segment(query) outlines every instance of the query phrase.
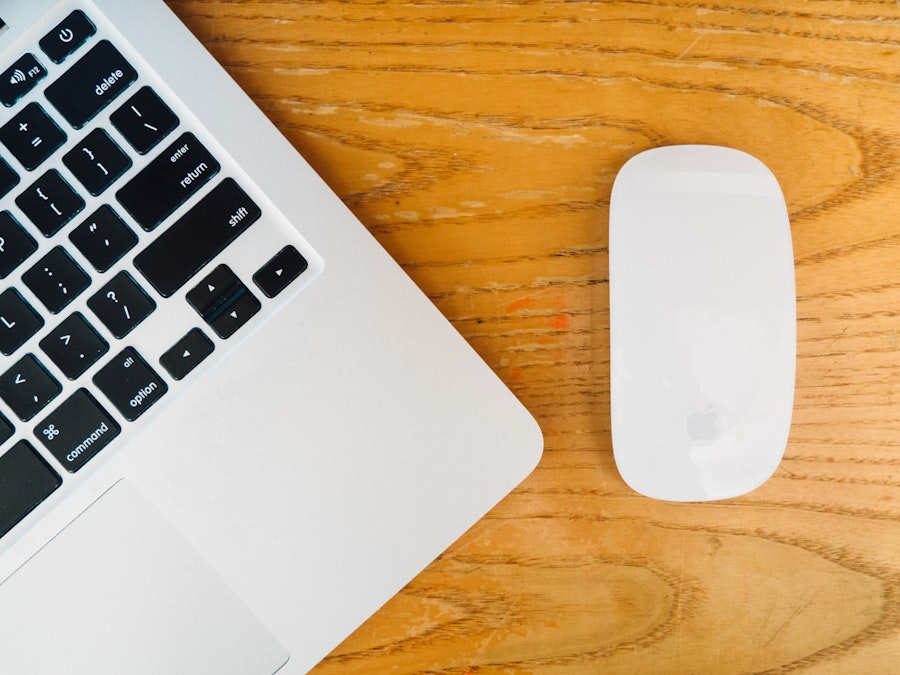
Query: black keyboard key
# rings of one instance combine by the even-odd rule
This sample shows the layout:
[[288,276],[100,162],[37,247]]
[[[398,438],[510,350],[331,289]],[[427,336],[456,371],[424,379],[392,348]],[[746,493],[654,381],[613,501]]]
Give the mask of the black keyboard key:
[[253,275],[253,281],[263,292],[267,297],[272,298],[278,295],[294,280],[307,269],[308,265],[307,261],[294,247],[289,245],[284,248],[275,256]]
[[224,310],[214,318],[208,321],[209,324],[219,337],[226,339],[230,337],[261,309],[261,304],[245,287]]
[[90,278],[62,247],[56,246],[27,271],[22,276],[23,281],[52,314],[59,313],[89,286]]
[[195,368],[214,351],[214,343],[198,328],[193,328],[172,347],[160,357],[160,362],[174,380],[181,380]]
[[153,160],[123,187],[116,194],[119,201],[144,230],[151,231],[218,173],[220,165],[192,133],[185,133]]
[[199,315],[207,322],[215,317],[241,293],[246,290],[244,285],[227,265],[220,264],[208,274],[193,288],[187,292],[186,299]]
[[20,181],[18,174],[9,166],[7,162],[0,158],[0,198],[1,198],[10,192]]
[[178,126],[178,118],[150,87],[144,86],[118,110],[111,115],[110,121],[140,155],[146,154]]
[[73,53],[96,32],[95,26],[80,9],[70,14],[52,30],[39,41],[39,46],[50,59],[56,63],[60,63]]
[[0,102],[7,107],[11,106],[23,96],[33,89],[39,81],[47,75],[47,71],[37,60],[33,54],[27,53],[21,57],[11,66],[0,74]]
[[223,181],[189,211],[159,236],[135,257],[134,264],[161,295],[168,298],[260,217],[261,211],[232,178]]
[[42,350],[70,381],[79,377],[108,351],[109,345],[84,318],[81,313],[76,312],[61,323],[45,337],[39,343]]
[[0,279],[5,278],[37,249],[37,243],[15,220],[6,210],[0,213]]
[[0,414],[0,444],[3,444],[13,436],[15,432],[15,428],[6,417]]
[[103,40],[98,43],[60,77],[46,88],[44,95],[72,126],[79,129],[116,98],[136,80],[137,74],[134,69],[114,46],[108,40]]
[[93,378],[94,383],[128,421],[134,421],[161,398],[169,388],[162,379],[143,359],[133,348],[129,347],[124,350],[98,372]]
[[9,288],[0,295],[0,352],[7,357],[12,354],[43,327],[44,321],[14,288]]
[[70,233],[69,238],[76,247],[99,272],[105,272],[138,243],[138,237],[108,205],[103,205],[84,222]]
[[16,203],[46,238],[52,236],[84,209],[86,203],[66,182],[54,168],[45,174],[16,199]]
[[88,300],[87,305],[97,316],[116,338],[123,338],[157,308],[155,303],[127,272],[121,271]]
[[223,339],[229,338],[254,315],[261,309],[260,303],[226,265],[219,265],[194,288],[187,293],[187,300],[203,319]]
[[61,386],[32,354],[27,354],[0,376],[0,397],[23,422],[31,419],[61,392]]
[[28,442],[23,440],[15,444],[5,453],[0,456],[0,533],[1,538],[53,492],[62,482],[60,477],[34,449]]
[[103,129],[95,129],[63,156],[63,161],[66,166],[93,196],[97,196],[105,190],[133,164]]
[[106,446],[120,433],[121,428],[99,403],[84,389],[79,389],[35,427],[34,434],[69,473],[74,473]]
[[0,140],[28,171],[34,170],[66,142],[66,135],[38,104],[32,102],[27,105],[0,128]]

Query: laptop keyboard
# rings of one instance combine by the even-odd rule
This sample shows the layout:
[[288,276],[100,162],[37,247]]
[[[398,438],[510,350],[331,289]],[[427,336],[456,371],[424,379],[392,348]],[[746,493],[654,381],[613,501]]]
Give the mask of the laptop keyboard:
[[[75,9],[29,44],[0,73],[0,289],[0,538],[52,495],[80,476],[78,472],[138,430],[144,415],[175,396],[237,341],[282,305],[301,279],[313,276],[305,243],[277,213],[267,223],[269,208],[250,182],[116,32],[90,11]],[[261,228],[273,229],[244,250],[235,246]]]

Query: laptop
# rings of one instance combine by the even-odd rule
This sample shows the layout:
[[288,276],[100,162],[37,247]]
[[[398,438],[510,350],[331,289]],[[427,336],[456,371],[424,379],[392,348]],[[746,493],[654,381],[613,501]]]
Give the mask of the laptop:
[[306,672],[528,475],[542,454],[542,433],[526,410],[160,0],[0,0],[0,501],[0,673],[264,673]]

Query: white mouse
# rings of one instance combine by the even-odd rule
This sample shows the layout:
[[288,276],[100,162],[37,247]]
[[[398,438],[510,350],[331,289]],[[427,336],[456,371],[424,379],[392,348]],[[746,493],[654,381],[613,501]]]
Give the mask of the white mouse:
[[616,465],[627,484],[642,495],[672,501],[704,501],[735,497],[757,488],[773,474],[783,456],[789,433],[793,405],[796,359],[796,296],[791,232],[785,200],[776,178],[762,162],[741,151],[717,146],[683,145],[650,149],[628,160],[615,179],[610,205],[609,254],[612,440]]

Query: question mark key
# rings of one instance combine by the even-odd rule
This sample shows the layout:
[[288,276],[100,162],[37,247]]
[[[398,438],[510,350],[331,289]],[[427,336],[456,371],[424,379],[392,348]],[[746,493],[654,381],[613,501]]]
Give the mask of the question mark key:
[[[121,271],[90,298],[87,303],[89,308],[116,338],[121,338],[129,333],[155,310],[156,303],[127,272]],[[128,312],[122,310],[123,305],[128,307]]]

